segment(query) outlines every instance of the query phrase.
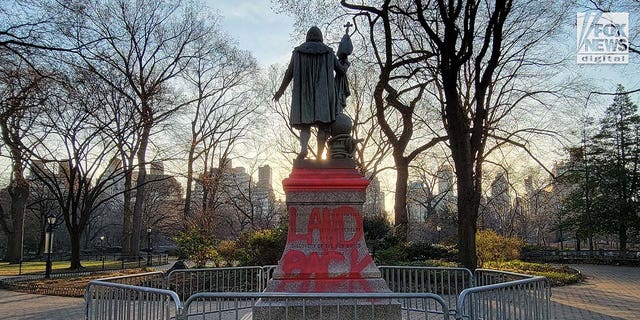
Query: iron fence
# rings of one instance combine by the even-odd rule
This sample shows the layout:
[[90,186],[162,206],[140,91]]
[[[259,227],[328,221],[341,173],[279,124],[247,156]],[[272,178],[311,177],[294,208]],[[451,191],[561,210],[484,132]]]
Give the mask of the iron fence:
[[148,320],[165,320],[174,319],[181,314],[182,308],[180,300],[175,292],[168,290],[130,285],[126,284],[101,281],[91,281],[87,289],[85,297],[85,319],[90,320],[127,320],[131,319]]
[[269,278],[268,267],[256,267],[215,268],[197,269],[188,269],[174,270],[169,273],[166,279],[166,288],[177,293],[180,298],[185,300],[194,294],[201,292],[260,292],[264,289]]
[[401,312],[403,319],[446,319],[450,316],[460,319],[521,319],[546,320],[550,318],[550,287],[546,278],[499,271],[480,269],[473,274],[465,268],[397,267],[387,266],[379,267],[392,292],[388,293],[262,293],[276,266],[260,267],[223,268],[174,270],[164,279],[161,272],[109,278],[91,282],[87,292],[87,319],[164,319],[169,316],[178,319],[241,319],[251,313],[261,319],[323,319],[367,319],[376,314],[376,319],[397,317],[385,317],[385,312]]
[[449,319],[449,312],[444,300],[440,296],[429,293],[266,293],[199,293],[192,296],[184,303],[183,314],[178,320],[199,319],[222,319],[231,320],[248,319],[250,314],[253,319],[271,320],[302,319],[357,319],[361,320],[374,319],[424,319]]
[[550,286],[546,278],[492,270],[478,269],[475,278],[477,286],[463,290],[458,297],[455,311],[456,319],[468,319],[481,320],[485,319],[496,320],[518,319],[537,320],[550,320],[550,299],[551,293]]
[[[87,274],[91,272],[121,270],[137,268],[141,268],[149,266],[160,266],[169,264],[169,256],[166,254],[157,254],[149,256],[124,256],[117,254],[110,254],[108,255],[82,255],[80,258],[81,262],[92,261],[99,263],[83,267],[82,271],[74,272],[65,271],[68,269],[53,269],[51,275],[52,276],[64,277],[68,275],[78,275]],[[26,258],[21,261],[17,270],[10,272],[5,272],[4,275],[16,276],[29,275],[35,275],[44,274],[46,270],[45,258],[41,256],[36,257]],[[64,260],[65,261],[69,260],[69,256],[55,255],[53,261],[55,262]],[[30,265],[28,268],[22,264],[29,262],[38,262],[43,264],[36,266]]]
[[434,293],[440,295],[446,301],[447,305],[450,310],[455,310],[456,301],[458,296],[463,290],[474,286],[474,276],[468,269],[464,268],[417,267],[401,266],[379,266],[383,278],[392,292],[403,293]]

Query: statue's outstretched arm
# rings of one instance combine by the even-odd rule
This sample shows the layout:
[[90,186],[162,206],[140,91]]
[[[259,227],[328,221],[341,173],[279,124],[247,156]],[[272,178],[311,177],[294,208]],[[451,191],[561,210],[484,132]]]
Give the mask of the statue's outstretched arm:
[[291,81],[292,81],[293,77],[293,57],[292,57],[284,76],[284,77],[280,86],[276,93],[274,95],[274,100],[277,101],[284,93],[284,92]]

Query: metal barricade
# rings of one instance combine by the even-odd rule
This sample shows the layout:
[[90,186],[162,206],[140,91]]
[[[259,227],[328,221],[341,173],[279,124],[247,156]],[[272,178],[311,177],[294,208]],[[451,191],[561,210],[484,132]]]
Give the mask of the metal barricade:
[[185,300],[195,293],[204,292],[259,292],[263,290],[266,283],[263,267],[232,267],[228,268],[185,269],[171,271],[166,279],[166,288],[176,292],[181,299]]
[[99,280],[95,280],[90,282],[85,295],[85,320],[110,320],[114,319],[123,320],[144,319],[165,320],[174,319],[183,313],[180,300],[176,293],[172,291],[161,289],[144,287],[118,283],[112,283]]
[[[491,320],[513,319],[544,320],[550,319],[550,301],[551,291],[547,279],[543,277],[529,277],[524,279],[484,285],[463,290],[458,298],[456,308],[456,319]],[[518,274],[507,273],[501,277],[496,271],[490,275],[483,270],[484,281],[496,281],[500,278],[512,277]]]
[[319,315],[335,314],[339,319],[367,319],[376,314],[375,319],[397,318],[397,312],[387,318],[385,313],[394,308],[399,308],[404,319],[446,319],[454,314],[457,319],[535,319],[546,320],[550,318],[550,287],[546,278],[493,270],[478,269],[474,274],[463,268],[401,267],[380,266],[381,274],[393,292],[389,293],[283,293],[263,292],[276,266],[223,268],[174,270],[165,279],[162,272],[156,272],[108,278],[91,281],[86,294],[86,319],[190,319],[195,316],[199,319],[238,319],[259,312],[259,319],[317,319]]
[[438,295],[427,293],[266,293],[199,293],[192,296],[184,303],[183,314],[178,320],[201,319],[223,319],[230,320],[249,319],[250,315],[255,319],[271,320],[302,319],[397,319],[398,314],[404,319],[449,319],[449,311],[444,300]]
[[468,269],[464,268],[415,267],[395,266],[381,266],[379,268],[387,284],[392,292],[401,293],[432,293],[440,295],[446,302],[449,309],[454,311],[458,295],[464,290],[474,286],[474,276]]
[[277,266],[275,265],[268,265],[262,267],[262,278],[261,276],[262,284],[260,290],[259,289],[260,292],[265,290],[267,285],[268,281],[272,279],[273,275],[274,272]]

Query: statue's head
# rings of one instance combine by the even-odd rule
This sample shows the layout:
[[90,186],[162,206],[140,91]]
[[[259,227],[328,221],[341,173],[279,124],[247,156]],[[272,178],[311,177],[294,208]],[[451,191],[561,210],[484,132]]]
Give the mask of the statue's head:
[[322,42],[323,40],[322,32],[321,31],[318,27],[314,26],[308,30],[306,37],[306,41],[309,42]]

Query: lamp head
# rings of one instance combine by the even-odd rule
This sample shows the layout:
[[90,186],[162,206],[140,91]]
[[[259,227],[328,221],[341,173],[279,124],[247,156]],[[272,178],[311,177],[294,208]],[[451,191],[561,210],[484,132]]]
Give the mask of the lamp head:
[[56,223],[57,217],[53,214],[49,214],[51,215],[48,215],[47,219],[47,223],[50,225],[54,225]]

